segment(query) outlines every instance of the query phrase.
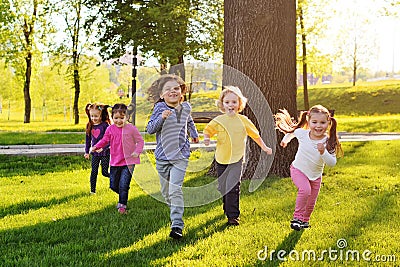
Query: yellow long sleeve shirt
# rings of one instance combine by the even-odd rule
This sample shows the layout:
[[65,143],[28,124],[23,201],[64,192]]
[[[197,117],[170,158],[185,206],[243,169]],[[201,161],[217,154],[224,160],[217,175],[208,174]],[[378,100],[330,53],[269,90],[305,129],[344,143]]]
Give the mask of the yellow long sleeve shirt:
[[243,157],[244,158],[246,146],[247,136],[253,139],[256,139],[260,137],[259,132],[253,123],[245,116],[237,113],[235,116],[230,116],[223,114],[215,118],[207,124],[203,132],[211,137],[217,134],[217,142],[215,156],[216,161],[221,164],[229,164],[237,162]]

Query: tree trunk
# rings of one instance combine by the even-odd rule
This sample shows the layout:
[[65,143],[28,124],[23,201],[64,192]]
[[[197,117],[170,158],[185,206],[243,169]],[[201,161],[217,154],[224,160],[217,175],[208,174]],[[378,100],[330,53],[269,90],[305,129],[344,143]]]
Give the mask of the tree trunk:
[[74,104],[73,108],[74,116],[74,122],[75,124],[79,124],[79,102],[80,88],[79,71],[78,69],[74,69],[74,76],[73,74],[74,82],[75,93],[74,100]]
[[[248,106],[244,112],[255,124],[261,132],[266,132],[270,135],[265,136],[261,135],[264,141],[274,136],[273,143],[266,142],[267,145],[272,147],[275,155],[269,173],[284,177],[290,176],[289,167],[294,157],[297,148],[295,142],[291,142],[285,150],[275,144],[280,142],[283,134],[279,134],[277,141],[271,114],[260,114],[258,110],[268,103],[272,113],[276,113],[279,109],[286,108],[293,116],[297,115],[296,96],[296,6],[295,0],[266,1],[262,0],[226,0],[224,10],[224,20],[225,25],[224,32],[224,64],[241,72],[250,79],[228,76],[224,68],[223,85],[232,84],[242,89],[244,95],[249,99]],[[252,140],[248,146],[247,164],[243,179],[251,178],[260,162],[260,149]],[[262,95],[262,99],[253,96],[254,91],[248,91],[252,84],[251,80],[255,83]],[[272,155],[265,158],[272,161]]]
[[174,74],[180,76],[184,81],[185,79],[185,71],[184,60],[184,56],[182,55],[181,54],[178,58],[177,62],[179,62],[175,65],[171,65],[169,71],[170,74]]
[[299,16],[301,31],[302,31],[301,35],[302,39],[302,57],[303,77],[303,84],[304,104],[304,109],[307,110],[309,109],[308,88],[307,64],[306,35],[304,25],[303,12],[303,8],[299,6]]
[[353,81],[352,85],[355,86],[356,82],[357,72],[357,43],[355,38],[354,52],[353,57]]
[[24,88],[24,94],[25,106],[24,119],[24,123],[30,123],[31,106],[30,87],[30,83],[32,68],[32,53],[28,51],[26,59],[25,57],[26,65],[25,77]]

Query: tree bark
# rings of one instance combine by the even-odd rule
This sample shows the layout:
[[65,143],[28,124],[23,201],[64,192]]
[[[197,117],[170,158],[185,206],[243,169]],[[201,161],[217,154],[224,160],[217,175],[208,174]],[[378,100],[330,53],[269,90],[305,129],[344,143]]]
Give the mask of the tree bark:
[[24,119],[24,123],[30,123],[31,105],[30,88],[30,84],[32,69],[32,54],[29,50],[25,59],[26,63],[25,77],[24,88],[24,96],[25,106]]
[[304,104],[304,109],[307,110],[311,107],[309,107],[308,88],[308,83],[307,62],[307,52],[306,47],[307,49],[306,40],[306,36],[304,24],[303,12],[303,8],[299,6],[299,16],[300,26],[302,33],[301,32],[302,42],[302,54],[303,80],[303,84]]
[[[244,112],[255,125],[269,125],[269,129],[258,129],[275,135],[272,114],[267,114],[255,116],[258,100],[262,104],[266,99],[273,114],[284,107],[293,115],[297,115],[296,92],[296,0],[279,0],[275,1],[253,0],[226,0],[224,10],[225,27],[224,32],[224,64],[240,71],[251,80],[235,77],[229,77],[226,73],[224,67],[223,85],[231,84],[240,87],[244,95],[249,99],[248,106]],[[297,148],[295,142],[291,142],[284,151],[280,146],[272,147],[275,154],[270,170],[270,174],[286,177],[290,175],[289,166],[293,159]],[[260,148],[252,141],[248,143],[247,164],[243,179],[250,178],[260,160]],[[257,85],[265,99],[255,99],[248,90],[252,81]],[[282,134],[278,134],[278,140],[274,140],[275,144],[280,142]],[[269,136],[262,136],[264,141]],[[266,143],[269,147],[275,145]]]
[[74,122],[75,124],[79,124],[79,101],[80,89],[79,70],[77,69],[74,70],[74,76],[73,74],[75,92],[74,99],[74,104],[73,108],[74,116]]

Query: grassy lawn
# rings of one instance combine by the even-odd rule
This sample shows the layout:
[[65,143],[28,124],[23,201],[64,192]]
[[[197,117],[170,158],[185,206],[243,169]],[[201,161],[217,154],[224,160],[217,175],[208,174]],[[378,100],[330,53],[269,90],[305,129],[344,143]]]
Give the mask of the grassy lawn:
[[[220,200],[198,207],[186,208],[184,217],[186,225],[183,240],[175,241],[168,238],[169,228],[169,208],[143,191],[136,182],[132,183],[128,204],[129,212],[126,216],[118,214],[115,208],[118,196],[108,189],[108,179],[99,175],[97,195],[89,195],[90,163],[81,157],[62,157],[58,156],[34,158],[0,156],[0,266],[368,266],[398,266],[400,261],[400,246],[398,240],[400,209],[400,168],[398,157],[400,150],[400,141],[344,142],[345,157],[339,160],[335,168],[326,168],[323,183],[317,205],[310,222],[311,228],[300,232],[292,231],[289,226],[295,202],[296,190],[290,179],[269,177],[258,190],[252,193],[247,192],[249,181],[243,181],[241,200],[241,225],[237,227],[226,227]],[[190,173],[186,178],[185,187],[210,183],[214,179],[201,173]],[[154,174],[154,170],[138,164],[134,177],[146,177]],[[304,251],[316,252],[316,258],[301,260]],[[360,261],[345,258],[349,252],[360,252]],[[287,261],[278,260],[278,250]],[[362,253],[372,261],[367,262],[362,257]],[[337,250],[330,257],[327,251]],[[382,258],[389,262],[376,262]],[[144,154],[142,159],[146,162],[147,158]],[[341,247],[346,241],[347,247]],[[295,260],[297,254],[300,260]]]

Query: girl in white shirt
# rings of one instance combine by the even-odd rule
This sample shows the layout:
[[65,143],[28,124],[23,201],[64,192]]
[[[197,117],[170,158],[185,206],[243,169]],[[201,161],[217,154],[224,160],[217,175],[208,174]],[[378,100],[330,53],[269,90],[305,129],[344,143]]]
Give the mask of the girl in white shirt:
[[317,199],[320,189],[324,165],[332,166],[336,165],[336,156],[341,150],[336,131],[337,123],[326,108],[320,105],[315,105],[309,111],[301,113],[298,122],[293,121],[289,113],[285,110],[281,110],[275,116],[276,128],[285,134],[280,144],[284,149],[295,136],[298,140],[299,145],[295,158],[290,167],[290,172],[292,180],[298,189],[294,214],[291,223],[291,228],[297,231],[309,227],[309,220]]

